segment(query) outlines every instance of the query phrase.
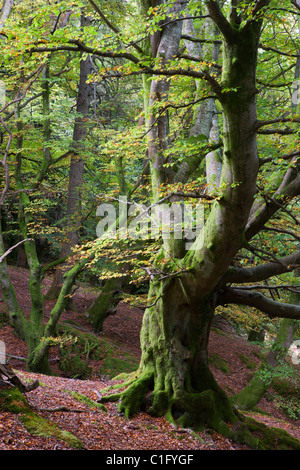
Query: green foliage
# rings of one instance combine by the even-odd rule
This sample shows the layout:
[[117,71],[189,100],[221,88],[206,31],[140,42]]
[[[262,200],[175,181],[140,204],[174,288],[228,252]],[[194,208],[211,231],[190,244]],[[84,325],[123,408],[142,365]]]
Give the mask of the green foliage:
[[292,419],[298,420],[300,417],[300,400],[299,381],[296,375],[295,378],[295,370],[294,373],[287,376],[280,376],[273,379],[272,384],[272,388],[275,392],[275,396],[272,397],[276,406]]
[[251,360],[248,355],[243,354],[239,354],[239,357],[242,363],[244,363],[247,367],[247,368],[251,369],[255,369],[257,366],[256,362]]
[[260,380],[262,380],[263,383],[267,384],[271,384],[274,379],[277,378],[285,378],[287,379],[293,377],[294,373],[293,368],[289,365],[283,360],[281,360],[278,364],[275,369],[269,365],[263,363],[262,367],[258,370],[257,375]]
[[61,331],[67,331],[62,336],[66,335],[67,336],[63,346],[60,346],[60,351],[61,359],[59,365],[60,369],[64,372],[65,375],[72,378],[85,379],[89,378],[93,370],[89,367],[88,362],[91,351],[97,346],[96,340],[90,335],[85,335],[84,333],[76,332],[76,336],[71,327],[63,327]]
[[[106,377],[112,378],[121,373],[126,372],[130,372],[137,369],[138,365],[138,361],[136,356],[128,352],[124,352],[121,346],[114,342],[106,339],[102,337],[98,338],[91,334],[82,332],[71,326],[61,325],[60,328],[62,333],[62,337],[66,336],[66,340],[63,347],[60,348],[60,352],[61,358],[59,366],[66,376],[79,379],[86,379],[95,374]],[[101,363],[100,369],[96,371],[92,368],[93,360]]]

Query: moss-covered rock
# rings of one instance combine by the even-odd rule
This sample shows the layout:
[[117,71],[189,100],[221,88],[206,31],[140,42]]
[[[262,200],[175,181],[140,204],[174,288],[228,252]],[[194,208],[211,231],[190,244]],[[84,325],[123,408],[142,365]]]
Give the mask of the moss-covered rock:
[[11,387],[0,391],[0,411],[10,412],[17,415],[19,420],[22,422],[27,431],[31,434],[46,438],[54,438],[65,442],[73,449],[83,449],[83,444],[78,438],[69,432],[60,428],[53,422],[42,417],[33,411],[29,405],[25,396],[21,393],[19,389],[15,387]]
[[289,434],[289,433],[282,429],[267,426],[267,425],[258,422],[250,417],[246,417],[246,423],[248,427],[252,433],[257,439],[261,444],[265,450],[300,450],[300,441]]
[[91,369],[84,360],[83,361],[79,355],[75,355],[73,356],[66,357],[61,360],[59,365],[60,369],[64,374],[67,377],[79,379],[83,380],[89,378],[91,374]]
[[293,419],[300,419],[300,397],[299,380],[297,377],[293,378],[288,378],[284,379],[279,377],[272,380],[272,388],[275,393],[272,394],[272,398],[274,401],[276,406],[287,416]]
[[103,404],[95,402],[86,396],[81,394],[77,392],[74,392],[69,390],[65,390],[66,393],[68,393],[74,398],[80,402],[92,408],[96,408],[101,410],[105,412],[108,410],[106,408]]

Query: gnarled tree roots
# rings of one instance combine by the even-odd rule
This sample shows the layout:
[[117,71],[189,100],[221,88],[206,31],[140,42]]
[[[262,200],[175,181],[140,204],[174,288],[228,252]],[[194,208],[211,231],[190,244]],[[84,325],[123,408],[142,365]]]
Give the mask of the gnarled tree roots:
[[101,402],[119,402],[118,411],[129,418],[139,411],[145,411],[154,416],[164,416],[167,420],[184,428],[191,428],[196,431],[198,431],[208,428],[212,429],[226,437],[230,438],[238,442],[246,444],[253,448],[257,448],[257,440],[254,439],[247,427],[243,422],[243,418],[232,407],[227,396],[223,390],[219,388],[215,390],[209,389],[200,392],[188,391],[184,389],[172,390],[160,389],[154,386],[155,378],[153,371],[147,370],[139,374],[137,373],[122,385],[126,387],[121,391],[102,396]]

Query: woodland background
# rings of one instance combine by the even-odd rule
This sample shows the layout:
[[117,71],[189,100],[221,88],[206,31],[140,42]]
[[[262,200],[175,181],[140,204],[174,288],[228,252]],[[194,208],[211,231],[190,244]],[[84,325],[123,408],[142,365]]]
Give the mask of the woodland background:
[[[211,278],[220,277],[220,284],[210,286],[218,298],[209,343],[209,358],[214,374],[229,395],[239,395],[248,383],[257,384],[257,392],[241,396],[240,406],[253,410],[259,403],[274,416],[284,420],[284,424],[298,440],[299,400],[299,367],[291,359],[299,333],[299,123],[300,85],[299,6],[297,2],[228,1],[188,2],[188,15],[180,2],[119,2],[21,0],[2,2],[0,25],[1,55],[0,71],[1,125],[0,252],[1,322],[0,339],[6,343],[9,362],[27,380],[43,373],[56,392],[65,383],[58,378],[76,379],[90,398],[97,402],[97,393],[90,391],[97,381],[106,385],[121,372],[131,373],[138,368],[143,348],[140,332],[143,316],[155,310],[166,319],[171,308],[160,311],[160,290],[174,279],[173,296],[182,299],[186,287],[196,290],[189,276],[193,269],[205,280],[211,272],[198,270],[198,259],[189,258],[176,241],[134,239],[99,240],[96,235],[100,205],[109,204],[118,210],[120,197],[126,198],[129,220],[134,222],[132,209],[145,210],[164,202],[189,200],[195,207],[201,200],[206,220],[211,220],[216,207],[227,214],[216,219],[221,236],[209,233],[206,249],[216,250]],[[258,120],[250,131],[241,117],[235,140],[229,117],[230,111],[243,96],[239,84],[248,82],[242,74],[245,64],[238,54],[226,62],[224,54],[232,43],[238,48],[239,41],[231,35],[235,27],[248,41],[260,20],[262,25],[255,68],[255,92],[251,83],[244,107],[252,105],[253,92]],[[253,180],[256,191],[250,205],[241,187],[253,178],[251,159],[237,143],[241,135],[252,135],[256,138],[258,175]],[[217,425],[212,443],[183,440],[185,448],[232,448],[234,441],[225,439]],[[6,438],[7,430],[3,432],[4,448],[53,448],[57,443],[28,439],[28,445],[15,436]],[[230,225],[225,236],[221,233],[236,205],[248,221]],[[39,388],[27,395],[31,406],[41,407],[39,400],[54,404]],[[236,251],[228,260],[228,270],[221,273],[231,235]],[[246,159],[241,175],[243,184],[236,179],[235,167]],[[246,241],[240,244],[237,226],[244,223]],[[2,430],[13,416],[5,411],[1,414]],[[233,166],[227,172],[228,142],[231,146]],[[236,384],[229,385],[225,374],[236,375]],[[271,405],[265,399],[271,388],[275,400]],[[124,411],[129,418],[132,405],[125,400]],[[150,422],[149,426],[169,426],[166,421]],[[59,410],[57,420],[62,424],[64,414],[73,412]],[[180,292],[176,283],[181,275],[185,284]],[[115,419],[120,411],[112,404],[110,409]],[[148,435],[140,445],[148,449]],[[167,448],[180,445],[167,440]],[[121,341],[111,346],[107,339]],[[256,230],[255,216],[262,227]],[[241,66],[234,72],[235,60]],[[145,426],[138,421],[137,429]],[[64,423],[70,431],[73,425]]]

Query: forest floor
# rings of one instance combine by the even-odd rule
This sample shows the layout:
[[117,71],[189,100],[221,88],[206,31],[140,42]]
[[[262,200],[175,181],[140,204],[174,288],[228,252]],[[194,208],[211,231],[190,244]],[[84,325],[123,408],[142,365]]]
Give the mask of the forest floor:
[[[103,359],[88,361],[92,372],[88,379],[77,379],[64,376],[59,367],[59,351],[57,346],[52,349],[50,355],[51,367],[55,375],[49,376],[26,372],[24,360],[27,352],[26,344],[16,336],[11,327],[3,323],[0,327],[0,340],[5,342],[6,354],[13,356],[9,363],[24,383],[39,379],[40,386],[26,395],[29,404],[39,415],[75,435],[81,442],[84,450],[153,450],[195,451],[200,450],[247,450],[248,448],[223,437],[215,432],[207,430],[196,435],[188,430],[174,427],[163,418],[155,418],[143,413],[139,413],[129,420],[117,411],[117,404],[113,403],[105,404],[106,412],[80,400],[73,392],[78,393],[95,401],[103,389],[116,383],[112,378],[112,374],[103,373]],[[138,363],[140,355],[140,346],[139,337],[143,312],[139,309],[124,303],[119,304],[116,314],[107,319],[102,334],[94,333],[84,313],[95,297],[95,292],[80,287],[74,295],[72,310],[64,312],[60,322],[76,324],[78,331],[88,332],[107,344],[111,344],[110,354],[115,354],[117,359],[125,355]],[[253,373],[253,368],[249,368],[249,361],[257,367],[260,363],[258,346],[248,342],[225,325],[221,330],[214,329],[211,334],[209,346],[211,368],[217,380],[229,395],[235,394],[245,386]],[[69,450],[73,447],[58,437],[52,436],[35,435],[29,432],[17,415],[9,412],[0,412],[0,450]],[[300,440],[299,421],[287,417],[276,404],[271,392],[257,405],[260,411],[250,414],[257,420],[271,427],[284,429],[291,435]],[[13,283],[22,309],[29,314],[30,308],[30,300],[28,288],[28,270],[21,268],[10,268]],[[45,311],[47,316],[54,302],[47,301]],[[44,288],[46,293],[52,279],[46,279]],[[216,357],[226,365],[226,369],[217,365]],[[4,310],[4,305],[0,298],[0,312]],[[249,358],[246,364],[244,358]]]

